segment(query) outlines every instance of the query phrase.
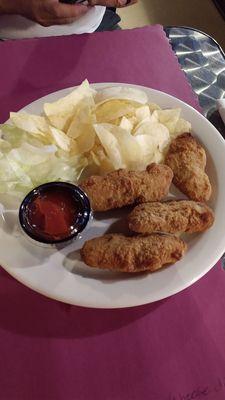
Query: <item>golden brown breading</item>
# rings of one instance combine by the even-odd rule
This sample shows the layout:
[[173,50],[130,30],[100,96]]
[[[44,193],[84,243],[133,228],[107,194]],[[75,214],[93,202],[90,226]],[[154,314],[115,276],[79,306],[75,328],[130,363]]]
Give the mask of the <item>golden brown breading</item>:
[[127,237],[121,234],[109,234],[90,240],[86,242],[81,250],[81,255],[84,262],[91,267],[123,272],[135,273],[145,271],[155,271],[167,264],[173,264],[182,258],[187,248],[186,244],[180,239],[171,235],[166,235],[154,234],[146,236]]
[[165,162],[173,171],[174,175],[173,181],[176,186],[191,199],[197,201],[208,201],[210,198],[212,189],[209,178],[205,172],[206,162],[206,154],[204,149],[190,133],[184,133],[173,140],[170,146]]
[[110,173],[105,176],[93,176],[84,181],[80,186],[86,193],[89,197],[93,211],[104,211],[116,208],[120,208],[127,205],[135,204],[151,201],[159,201],[167,195],[173,178],[173,174],[170,168],[164,165],[158,165],[153,163],[147,167],[146,171],[136,171],[118,170]]
[[129,216],[128,219],[129,228],[134,232],[148,234],[154,232],[177,233],[187,232],[192,233],[205,231],[211,227],[214,221],[214,213],[208,206],[203,203],[185,200],[180,201],[156,202],[142,204],[135,207]]

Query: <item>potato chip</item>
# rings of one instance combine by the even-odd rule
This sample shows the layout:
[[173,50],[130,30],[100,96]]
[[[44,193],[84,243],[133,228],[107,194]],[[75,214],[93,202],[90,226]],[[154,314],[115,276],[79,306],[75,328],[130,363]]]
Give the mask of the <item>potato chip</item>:
[[[135,137],[138,139],[139,136],[145,136],[150,138],[145,140],[150,142],[146,142],[146,146],[148,146],[152,149],[153,153],[153,155],[152,162],[156,162],[156,157],[155,159],[154,155],[159,152],[161,154],[165,151],[167,146],[168,146],[170,139],[169,131],[167,127],[157,122],[153,122],[147,123],[146,122],[142,125],[141,125],[136,133]],[[160,155],[162,156],[157,155],[157,159],[162,159],[164,155]]]
[[35,134],[44,136],[48,131],[48,124],[45,118],[37,115],[28,114],[23,112],[11,112],[10,115],[10,119],[13,124],[14,125],[20,129],[21,129],[27,132]]
[[153,137],[149,135],[137,135],[139,136],[135,136],[135,139],[138,144],[140,148],[141,160],[139,165],[139,169],[145,169],[147,165],[153,162],[154,153],[156,150],[156,144]]
[[174,136],[178,136],[180,134],[187,132],[191,132],[192,127],[190,123],[182,118],[180,118],[177,123],[176,122],[175,128],[172,134]]
[[[149,117],[147,118],[136,124],[136,125],[133,129],[133,135],[142,134],[147,134],[149,130],[149,126],[151,130],[151,127],[153,122],[156,122],[151,120],[151,117]],[[136,120],[137,122],[137,119]]]
[[146,120],[145,120],[141,123],[135,128],[134,133],[135,136],[140,135],[150,135],[156,137],[159,135],[167,138],[169,137],[169,132],[168,128],[164,125],[158,122],[152,122],[152,121],[148,119]]
[[101,161],[100,172],[102,175],[106,175],[106,174],[111,172],[115,170],[114,169],[113,165],[111,161],[107,156],[105,159]]
[[52,137],[52,141],[57,144],[58,147],[65,151],[71,151],[72,145],[71,139],[62,131],[53,127],[49,126],[50,132]]
[[162,163],[164,162],[165,154],[159,151],[155,151],[154,155],[152,159],[152,162],[156,163],[159,164],[157,163]]
[[123,161],[121,152],[120,147],[118,141],[115,136],[111,133],[107,127],[103,126],[103,124],[95,124],[94,127],[97,135],[108,157],[112,164],[115,169],[124,168],[125,168],[125,164]]
[[100,141],[96,135],[95,143],[92,149],[92,152],[95,153],[96,157],[98,157],[98,159],[100,162],[106,158],[106,154],[104,148],[102,146]]
[[99,104],[96,107],[95,112],[97,123],[111,123],[111,122],[123,117],[123,116],[127,116],[135,114],[135,110],[137,106],[137,104],[126,100],[120,100],[112,99],[114,100],[109,100]]
[[[132,131],[131,132],[131,134],[136,126],[137,126],[138,122],[136,117],[134,116],[128,116],[127,114],[127,116],[119,118],[115,120],[112,120],[110,123],[117,126],[122,128],[128,130]],[[123,127],[124,124],[124,128]],[[129,126],[129,129],[128,128]]]
[[132,125],[133,125],[132,133],[133,135],[133,132],[136,128],[138,124],[138,120],[137,120],[136,116],[130,116],[132,117],[127,117],[127,118]]
[[95,151],[90,151],[90,155],[94,164],[97,164],[95,165],[100,166],[101,164],[97,156],[94,152]]
[[94,96],[96,91],[91,88],[87,80],[86,79],[83,83],[68,95],[52,103],[44,103],[44,110],[45,114],[50,122],[54,127],[59,129],[65,131],[67,130],[70,124],[77,106],[81,103],[94,107]]
[[141,122],[146,119],[151,117],[151,115],[150,110],[148,105],[140,107],[135,110],[135,115],[137,119],[137,122]]
[[132,132],[133,126],[134,126],[130,119],[129,119],[125,117],[123,117],[121,121],[119,126],[121,126],[119,127],[129,132]]
[[96,136],[94,128],[90,125],[91,126],[87,126],[85,131],[78,137],[74,140],[74,141],[76,145],[76,150],[77,154],[83,154],[88,152],[93,148],[95,141],[95,136]]
[[70,137],[74,139],[78,138],[81,135],[85,134],[85,131],[91,127],[92,127],[95,122],[96,124],[96,117],[94,113],[93,112],[93,108],[88,105],[85,104],[84,106],[79,106],[75,112],[75,113],[72,120],[66,133]]
[[148,101],[148,97],[146,93],[142,90],[134,88],[130,88],[129,86],[112,86],[98,91],[95,97],[95,103],[99,103],[113,99],[129,100],[142,104],[146,104]]
[[132,136],[130,132],[119,127],[114,126],[109,124],[101,124],[100,127],[105,130],[105,134],[108,133],[112,134],[117,140],[119,147],[119,151],[121,155],[124,166],[128,169],[145,169],[147,165],[153,161],[154,157],[154,152],[161,151],[161,144],[156,137],[149,135],[144,135]]
[[119,144],[123,162],[128,169],[135,169],[135,166],[140,164],[141,162],[142,156],[141,149],[139,145],[134,136],[132,136],[130,132],[119,127],[116,127],[112,125],[108,124],[104,124],[104,128],[108,130],[111,134],[112,133],[117,140]]
[[161,107],[158,105],[154,103],[149,103],[148,106],[151,113],[152,113],[156,110],[161,110]]
[[173,133],[175,129],[175,127],[180,117],[181,111],[181,109],[167,109],[165,110],[155,110],[153,113],[153,117],[155,116],[161,124],[165,125],[168,129],[170,133]]
[[120,126],[121,122],[124,117],[119,117],[121,118],[118,118],[109,122],[110,123],[117,126]]

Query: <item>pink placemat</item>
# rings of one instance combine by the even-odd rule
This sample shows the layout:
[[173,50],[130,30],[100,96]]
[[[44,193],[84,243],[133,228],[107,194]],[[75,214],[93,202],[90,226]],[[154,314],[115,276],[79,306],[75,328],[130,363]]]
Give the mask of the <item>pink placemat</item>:
[[[48,299],[31,291],[14,280],[1,269],[0,274],[0,400],[189,400],[196,399],[225,400],[225,275],[219,262],[208,274],[192,287],[166,300],[138,308],[121,310],[94,310],[69,306]],[[17,110],[37,98],[59,89],[79,84],[86,77],[92,82],[114,81],[139,84],[162,90],[179,98],[199,109],[197,100],[183,74],[171,49],[161,26],[155,26],[129,31],[101,33],[89,35],[0,43],[0,121],[7,119],[10,110]]]
[[9,111],[16,111],[32,101],[54,91],[79,84],[86,78],[91,82],[120,82],[138,84],[164,91],[179,98],[198,109],[200,109],[197,99],[179,67],[177,59],[171,49],[162,27],[157,26],[125,31],[99,33],[88,35],[41,39],[0,42],[0,54],[1,58],[0,67],[0,121],[7,120]]

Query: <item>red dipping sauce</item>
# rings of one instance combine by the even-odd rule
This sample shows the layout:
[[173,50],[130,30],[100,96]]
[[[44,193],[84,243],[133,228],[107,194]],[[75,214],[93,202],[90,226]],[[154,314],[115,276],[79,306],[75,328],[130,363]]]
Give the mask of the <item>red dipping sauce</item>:
[[79,212],[79,207],[71,196],[69,192],[61,192],[56,189],[42,195],[38,196],[28,205],[27,218],[31,227],[36,230],[36,233],[46,238],[46,239],[50,238],[54,240],[60,240],[66,238],[71,235],[74,231]]
[[20,206],[19,217],[21,225],[25,232],[32,238],[40,242],[53,244],[65,241],[77,236],[86,226],[91,215],[90,203],[86,194],[78,187],[69,183],[59,182],[54,182],[42,185],[35,189],[27,195]]

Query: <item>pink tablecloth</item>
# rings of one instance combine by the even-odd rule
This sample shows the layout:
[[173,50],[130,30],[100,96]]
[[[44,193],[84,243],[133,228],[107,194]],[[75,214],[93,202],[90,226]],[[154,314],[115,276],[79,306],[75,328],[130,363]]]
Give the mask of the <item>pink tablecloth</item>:
[[[0,400],[187,400],[198,399],[225,400],[225,275],[220,264],[193,286],[181,293],[158,303],[127,310],[97,310],[74,307],[55,302],[33,292],[21,285],[1,270],[0,275]],[[131,31],[92,34],[78,37],[56,38],[0,43],[0,120],[5,121],[10,110],[17,110],[34,99],[56,90],[78,84],[87,76],[91,82],[114,81],[141,84],[165,91],[176,96],[197,108],[197,100],[179,67],[160,25]]]

